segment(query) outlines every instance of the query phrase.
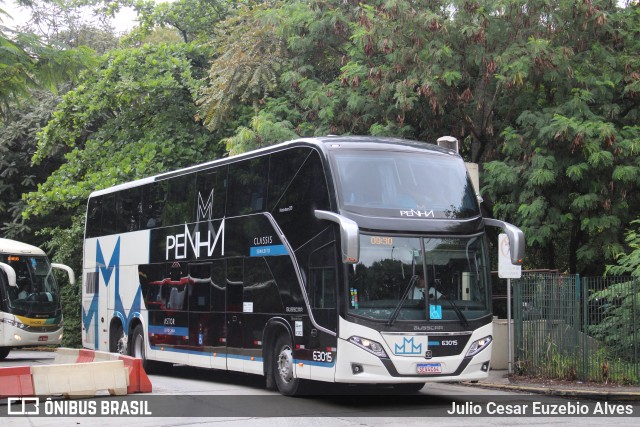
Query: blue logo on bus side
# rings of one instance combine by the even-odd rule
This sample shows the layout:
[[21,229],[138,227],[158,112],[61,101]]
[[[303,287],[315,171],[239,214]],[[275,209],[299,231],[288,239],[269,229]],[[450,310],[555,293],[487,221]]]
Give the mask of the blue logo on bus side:
[[[120,237],[118,237],[109,262],[107,265],[98,239],[96,242],[96,273],[101,274],[104,280],[105,287],[108,287],[111,280],[111,276],[115,272],[114,282],[115,306],[115,310],[114,315],[120,318],[123,324],[123,329],[126,333],[130,322],[135,316],[135,314],[140,312],[141,302],[141,291],[139,286],[130,310],[128,315],[125,310],[120,293],[120,276],[119,272],[120,262]],[[88,329],[93,321],[95,337],[94,348],[98,349],[98,304],[99,292],[95,292],[88,311],[83,310],[82,319],[85,329]]]

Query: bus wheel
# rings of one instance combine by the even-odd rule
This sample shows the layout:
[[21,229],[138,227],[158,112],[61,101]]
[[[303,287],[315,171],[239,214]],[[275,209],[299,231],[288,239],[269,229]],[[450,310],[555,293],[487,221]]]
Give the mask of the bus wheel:
[[126,355],[127,353],[127,339],[125,335],[121,324],[117,321],[110,327],[109,351],[113,353],[123,354]]
[[273,373],[276,385],[280,393],[284,395],[296,395],[301,393],[301,384],[302,380],[294,377],[294,366],[292,345],[289,337],[285,334],[281,334],[275,342],[273,362],[274,364]]
[[132,333],[132,337],[130,341],[130,356],[141,359],[143,367],[146,373],[152,373],[160,371],[161,362],[151,361],[146,358],[146,350],[144,332],[144,327],[139,323],[134,329]]
[[11,348],[7,347],[0,347],[0,360],[2,360],[6,358],[10,352]]
[[425,383],[402,383],[400,384],[394,384],[393,387],[396,392],[404,394],[414,394],[421,390],[425,385]]

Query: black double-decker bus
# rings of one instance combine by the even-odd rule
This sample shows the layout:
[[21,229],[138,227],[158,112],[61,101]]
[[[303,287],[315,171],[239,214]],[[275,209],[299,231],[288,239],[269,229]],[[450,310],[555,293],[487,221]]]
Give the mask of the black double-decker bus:
[[83,277],[83,346],[143,357],[147,366],[159,361],[260,374],[283,394],[296,395],[312,380],[333,382],[387,384],[403,391],[419,390],[429,381],[476,380],[486,377],[490,365],[492,333],[491,288],[485,226],[501,226],[510,237],[514,264],[520,260],[524,243],[521,231],[508,223],[482,218],[478,201],[462,158],[454,151],[424,143],[391,138],[331,136],[296,140],[94,192],[88,200]]

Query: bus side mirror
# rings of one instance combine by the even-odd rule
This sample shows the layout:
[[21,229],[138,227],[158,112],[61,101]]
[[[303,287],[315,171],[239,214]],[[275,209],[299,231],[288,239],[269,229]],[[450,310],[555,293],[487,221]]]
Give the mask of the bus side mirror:
[[54,268],[58,269],[63,270],[67,273],[69,280],[69,282],[72,286],[75,282],[75,275],[73,271],[69,266],[62,264],[55,263],[51,263],[51,267]]
[[4,271],[8,278],[8,282],[9,286],[16,287],[17,287],[15,270],[9,265],[5,263],[0,262],[0,268]]
[[484,222],[485,226],[489,226],[501,228],[506,234],[509,240],[511,260],[512,265],[522,265],[524,256],[525,246],[524,234],[518,227],[506,222],[494,219],[484,218]]
[[349,264],[356,264],[359,260],[359,227],[354,221],[343,216],[332,212],[320,210],[315,210],[315,214],[316,218],[330,221],[336,223],[340,226],[341,240],[341,253],[343,262]]

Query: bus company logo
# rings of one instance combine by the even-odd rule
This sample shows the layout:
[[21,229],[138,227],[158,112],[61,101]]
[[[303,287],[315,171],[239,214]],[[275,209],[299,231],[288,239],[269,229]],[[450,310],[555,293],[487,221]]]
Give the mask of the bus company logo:
[[221,255],[224,255],[224,235],[225,221],[223,218],[217,231],[214,229],[212,221],[208,221],[208,228],[206,232],[202,233],[195,228],[191,231],[188,225],[184,223],[184,232],[178,234],[166,236],[166,260],[175,259],[187,259],[190,248],[196,259],[200,258],[202,248],[206,249],[206,256],[211,257],[216,249],[219,239],[221,242]]
[[432,210],[426,211],[428,210],[417,210],[411,209],[409,210],[401,210],[400,212],[400,216],[405,217],[412,217],[431,218],[435,218],[434,211]]
[[422,343],[415,344],[413,336],[412,338],[404,338],[401,344],[396,343],[394,346],[394,353],[398,355],[418,355],[422,354]]
[[197,217],[197,221],[204,219],[211,220],[213,213],[213,202],[214,190],[212,189],[208,197],[206,203],[204,200],[200,192],[198,192],[198,202]]

